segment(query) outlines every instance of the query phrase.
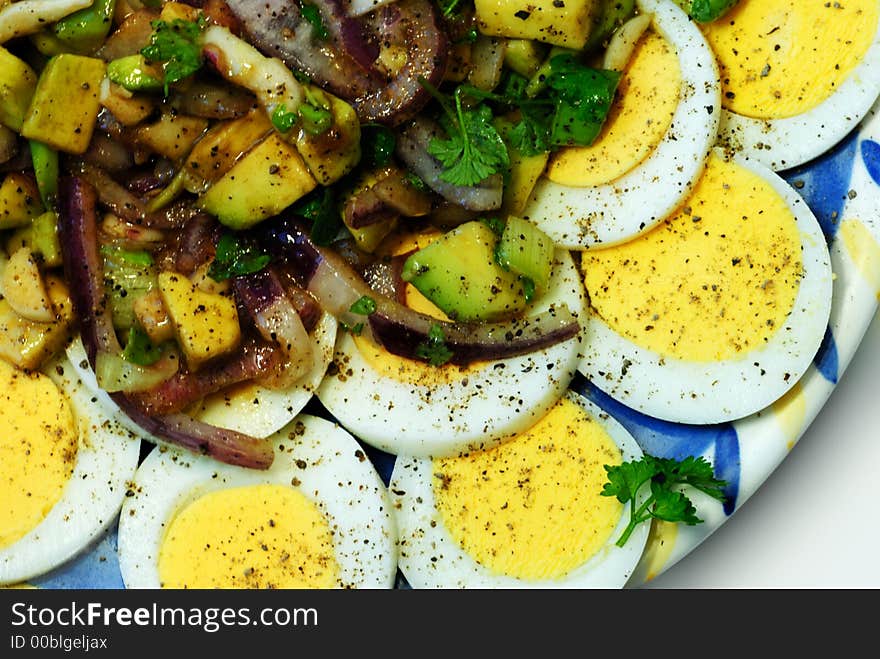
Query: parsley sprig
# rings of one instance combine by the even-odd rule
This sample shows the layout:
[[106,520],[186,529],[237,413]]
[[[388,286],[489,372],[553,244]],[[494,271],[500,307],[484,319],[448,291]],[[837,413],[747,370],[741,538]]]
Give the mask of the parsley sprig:
[[235,277],[258,272],[268,265],[271,257],[261,251],[251,242],[237,237],[231,233],[226,233],[217,241],[215,257],[210,266],[207,274],[212,279],[219,282]]
[[[703,522],[696,514],[695,506],[682,490],[687,487],[696,489],[718,500],[724,500],[726,496],[723,489],[728,483],[715,478],[712,467],[704,458],[689,456],[682,460],[644,455],[641,459],[612,466],[604,465],[608,479],[601,493],[602,496],[615,496],[622,504],[630,503],[630,521],[616,544],[622,547],[639,524],[652,519],[696,525]],[[638,493],[645,484],[650,486],[650,494],[642,503],[638,503]]]
[[428,362],[434,366],[440,366],[446,363],[453,357],[453,353],[446,344],[446,339],[445,334],[441,325],[433,322],[428,331],[427,339],[419,344],[416,348],[416,356]]
[[463,86],[457,87],[452,96],[452,102],[423,78],[422,83],[440,103],[445,112],[439,120],[449,139],[432,138],[428,146],[428,152],[443,164],[444,170],[440,175],[441,179],[454,185],[463,186],[477,185],[492,175],[506,170],[510,163],[507,147],[497,130],[492,124],[493,114],[491,108],[482,103],[470,108],[464,109],[462,101]]

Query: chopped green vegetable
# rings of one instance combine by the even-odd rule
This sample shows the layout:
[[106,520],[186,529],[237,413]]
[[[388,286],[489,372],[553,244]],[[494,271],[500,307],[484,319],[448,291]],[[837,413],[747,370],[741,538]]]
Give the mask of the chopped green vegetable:
[[362,161],[366,166],[378,168],[383,167],[391,161],[396,145],[396,137],[389,127],[372,122],[361,126],[361,141]]
[[435,138],[431,140],[427,150],[444,165],[444,171],[440,174],[440,178],[454,185],[465,186],[476,185],[494,174],[504,172],[509,165],[509,157],[506,145],[492,123],[493,115],[491,108],[482,103],[470,109],[464,109],[462,105],[462,87],[457,88],[454,93],[454,111],[438,91],[423,81],[422,83],[440,100],[445,112],[441,119],[441,124],[448,136],[446,140]]
[[621,76],[620,72],[587,67],[575,60],[571,55],[563,54],[551,59],[551,74],[546,78],[546,84],[557,104],[550,134],[550,145],[555,146],[590,146],[598,135],[609,112]]
[[208,276],[216,281],[223,281],[234,277],[261,271],[269,262],[271,257],[261,252],[251,243],[237,237],[231,233],[226,233],[220,238],[216,247],[215,258],[208,270]]
[[444,364],[450,360],[453,355],[452,351],[447,346],[445,340],[445,335],[442,328],[439,324],[435,323],[430,326],[427,340],[419,344],[416,349],[416,356],[427,361],[434,366],[439,366]]
[[170,21],[156,20],[151,23],[153,30],[149,44],[139,51],[149,63],[162,63],[164,75],[163,86],[167,97],[170,85],[191,75],[201,68],[203,61],[199,39],[208,22],[201,14],[196,22],[177,19]]
[[132,326],[129,330],[126,343],[122,355],[125,360],[140,366],[149,366],[157,362],[162,357],[162,351],[161,347],[153,344],[146,332],[138,327]]
[[368,296],[363,296],[350,306],[350,312],[361,315],[369,315],[375,312],[377,308],[376,301],[372,298]]
[[509,216],[495,250],[495,258],[499,265],[519,275],[525,284],[524,289],[527,300],[531,300],[536,291],[542,293],[548,288],[555,252],[555,245],[551,238],[530,221],[514,216]]
[[285,105],[281,104],[275,108],[271,117],[271,121],[274,127],[280,132],[285,133],[292,129],[296,124],[299,117],[298,117],[297,113],[288,111]]
[[[630,522],[615,544],[622,547],[638,525],[653,518],[669,522],[681,522],[691,526],[703,522],[696,514],[696,508],[687,496],[681,491],[681,487],[692,487],[718,500],[725,500],[723,489],[728,483],[715,478],[712,467],[704,458],[689,456],[682,460],[655,457],[646,454],[640,460],[627,462],[614,466],[604,465],[608,479],[601,493],[602,496],[614,496],[622,503],[630,503]],[[639,490],[647,483],[650,488],[650,494],[640,506],[637,502]]]
[[303,18],[312,25],[312,33],[315,38],[322,41],[327,39],[329,34],[320,11],[316,5],[300,0],[298,4]]
[[343,226],[341,213],[338,208],[337,199],[331,187],[319,187],[311,193],[302,198],[291,210],[292,213],[312,222],[310,237],[318,245],[327,246],[335,240]]
[[107,66],[107,77],[114,83],[130,91],[157,91],[163,88],[163,83],[148,72],[145,67],[145,57],[141,54],[135,54],[111,60]]
[[676,4],[682,7],[688,14],[691,18],[700,23],[707,23],[719,19],[737,4],[739,0],[676,0]]
[[70,14],[56,22],[52,28],[55,38],[78,53],[90,53],[96,50],[104,41],[111,29],[116,0],[95,0],[90,6]]
[[53,210],[56,205],[58,192],[59,172],[59,155],[57,150],[37,140],[29,140],[29,144],[36,181],[45,210]]

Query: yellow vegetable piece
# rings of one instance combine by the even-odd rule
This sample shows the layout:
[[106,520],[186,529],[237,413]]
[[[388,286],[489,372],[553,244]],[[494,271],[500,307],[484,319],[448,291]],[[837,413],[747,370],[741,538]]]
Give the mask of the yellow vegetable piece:
[[37,82],[37,76],[33,69],[25,62],[12,54],[4,48],[0,46],[0,123],[16,132],[20,131],[26,112],[35,91]]
[[106,64],[100,59],[72,54],[62,54],[51,58],[42,72],[22,126],[21,133],[25,138],[37,140],[59,150],[74,154],[81,154],[86,150],[93,134],[97,116],[101,106],[101,86],[104,79]]
[[0,229],[6,229],[29,225],[32,219],[40,215],[43,211],[43,207],[36,181],[30,176],[17,172],[13,172],[6,175],[0,187]]
[[159,290],[164,304],[175,330],[175,335],[191,369],[196,370],[207,362],[233,351],[239,345],[241,334],[236,306],[232,297],[200,291],[185,275],[166,271],[158,275]]
[[520,0],[475,0],[476,16],[480,32],[486,35],[523,39],[530,39],[572,49],[579,49],[583,48],[591,32],[597,11],[602,3],[595,0],[567,0],[563,3],[546,0],[537,3]]

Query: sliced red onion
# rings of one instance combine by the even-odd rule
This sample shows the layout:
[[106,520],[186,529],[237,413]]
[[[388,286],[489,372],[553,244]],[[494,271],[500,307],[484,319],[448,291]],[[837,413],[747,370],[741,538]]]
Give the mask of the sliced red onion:
[[[79,320],[80,333],[90,365],[94,371],[99,351],[119,354],[121,350],[106,303],[102,268],[97,239],[97,192],[87,180],[78,176],[69,176],[62,180],[59,190],[60,205],[59,224],[64,269],[71,293],[73,308]],[[210,455],[221,461],[252,468],[265,469],[271,465],[274,455],[272,447],[265,442],[240,433],[208,425],[182,414],[163,416],[150,416],[141,412],[125,393],[117,392],[109,395],[125,414],[148,433],[158,438],[199,453]]]
[[284,364],[273,380],[276,387],[285,387],[291,385],[309,372],[314,363],[313,343],[295,307],[287,295],[281,280],[272,268],[265,268],[257,272],[234,278],[233,287],[237,298],[249,315],[261,336],[266,340],[279,346],[286,359]]
[[159,416],[181,412],[194,403],[229,386],[252,380],[263,375],[269,370],[275,370],[284,360],[277,346],[261,341],[249,340],[231,357],[223,362],[209,365],[194,373],[184,371],[149,389],[129,395],[128,399],[140,412],[149,416]]
[[[350,18],[340,0],[311,0],[322,14],[329,35],[324,40],[313,36],[313,26],[302,16],[297,3],[286,0],[264,0],[260,2],[245,0],[226,0],[229,7],[238,18],[253,43],[263,52],[280,59],[292,69],[305,73],[318,85],[352,103],[363,121],[375,121],[396,125],[415,115],[430,98],[418,79],[424,78],[437,85],[444,77],[448,54],[448,40],[438,21],[437,12],[430,0],[401,0],[381,7],[358,19]],[[380,44],[405,47],[408,61],[389,81],[374,65]]]
[[501,174],[494,174],[476,186],[457,186],[445,181],[440,177],[445,167],[428,152],[428,146],[433,138],[445,138],[443,131],[437,123],[425,117],[419,117],[406,125],[400,130],[397,139],[396,152],[399,158],[432,189],[446,199],[469,210],[480,211],[494,210],[500,208],[502,202],[503,182]]
[[[575,337],[581,329],[576,318],[564,304],[540,316],[493,323],[469,323],[442,321],[413,310],[374,290],[337,254],[314,244],[308,237],[307,230],[294,220],[278,218],[266,227],[264,237],[269,248],[274,248],[279,256],[297,267],[302,283],[328,312],[350,326],[365,323],[365,328],[375,341],[394,354],[415,359],[419,358],[417,352],[428,339],[432,328],[439,327],[443,334],[446,347],[451,351],[450,363],[462,365],[478,360],[501,359],[526,354]],[[351,312],[352,305],[366,295],[375,301],[377,310],[367,316]]]

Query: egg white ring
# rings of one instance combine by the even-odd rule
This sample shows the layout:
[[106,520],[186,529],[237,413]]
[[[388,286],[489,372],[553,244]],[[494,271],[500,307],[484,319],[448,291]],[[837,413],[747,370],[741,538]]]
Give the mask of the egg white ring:
[[[526,355],[489,362],[448,382],[413,384],[384,376],[367,361],[348,332],[340,332],[337,341],[337,358],[340,374],[329,374],[318,388],[317,396],[330,413],[361,440],[388,453],[440,457],[484,447],[513,436],[531,426],[561,397],[575,375],[581,354],[582,333],[565,341]],[[549,287],[526,316],[539,315],[551,307],[565,304],[580,322],[587,314],[586,299],[578,270],[569,251],[557,249]]]
[[[127,588],[160,588],[158,560],[166,528],[181,509],[205,494],[227,488],[271,484],[293,487],[315,504],[327,518],[340,571],[338,587],[385,589],[393,587],[397,568],[397,532],[386,487],[354,438],[338,425],[318,417],[303,414],[272,437],[276,458],[268,470],[253,470],[218,462],[205,456],[196,456],[175,448],[156,447],[144,460],[134,476],[133,495],[125,500],[120,516],[118,535],[118,553],[123,582]],[[302,433],[295,431],[299,422],[305,427]]]
[[824,236],[816,218],[803,200],[786,181],[759,163],[736,157],[736,162],[765,178],[775,191],[784,198],[794,215],[800,236],[803,273],[792,309],[784,323],[761,348],[749,351],[736,358],[713,362],[697,362],[668,357],[639,346],[617,333],[593,312],[587,319],[587,341],[579,369],[594,385],[616,400],[655,418],[682,423],[709,424],[731,421],[764,409],[790,390],[809,368],[824,336],[830,317],[833,279],[830,256]]
[[[333,353],[337,329],[337,320],[331,315],[325,312],[313,332],[315,365],[309,374],[289,388],[282,390],[273,390],[254,385],[247,388],[245,393],[238,389],[227,401],[222,392],[212,395],[209,407],[202,403],[193,416],[199,420],[223,428],[238,431],[253,437],[266,438],[288,424],[308,403],[325,374]],[[81,338],[77,336],[67,347],[67,355],[82,380],[107,409],[114,410],[119,421],[131,430],[153,443],[164,443],[160,439],[147,432],[128,417],[98,384],[94,373],[89,364]]]
[[115,521],[126,495],[127,487],[136,470],[140,454],[140,442],[127,431],[109,417],[102,405],[95,402],[89,390],[75,376],[76,371],[63,356],[49,364],[43,371],[56,382],[67,397],[75,415],[79,436],[76,463],[60,498],[38,525],[13,544],[0,549],[0,584],[16,583],[44,574],[77,555],[100,537]]
[[257,438],[264,438],[276,432],[292,420],[306,405],[323,379],[333,356],[338,323],[331,314],[325,312],[312,333],[313,343],[313,365],[308,374],[291,388],[278,390],[270,389],[254,384],[235,391],[231,394],[218,393],[207,398],[193,414],[198,420],[216,426],[244,433]]
[[832,148],[855,128],[868,113],[880,94],[880,21],[873,40],[864,58],[840,86],[821,104],[801,114],[786,118],[764,119],[748,117],[722,108],[718,144],[728,150],[736,151],[744,157],[758,162],[776,171],[793,168],[812,160]]
[[[389,486],[400,536],[399,568],[412,588],[622,588],[633,573],[644,551],[650,530],[650,524],[639,524],[622,548],[615,544],[629,523],[629,506],[624,506],[621,518],[605,544],[586,562],[561,578],[546,580],[528,580],[496,573],[479,563],[460,546],[447,529],[437,508],[432,486],[433,478],[433,462],[428,458],[404,457],[396,459]],[[583,407],[606,431],[621,450],[623,461],[638,460],[644,455],[637,442],[622,425],[590,401],[571,390],[564,396]],[[641,505],[649,494],[644,487],[639,493],[636,505]]]
[[716,140],[720,121],[721,95],[720,80],[714,55],[701,32],[682,10],[672,0],[638,0],[639,11],[653,14],[653,26],[676,50],[682,77],[680,99],[670,126],[658,145],[644,161],[619,179],[603,185],[588,187],[571,187],[554,182],[543,176],[538,180],[523,215],[534,222],[559,245],[572,249],[584,249],[594,245],[608,246],[627,240],[651,228],[670,214],[690,192],[704,170],[707,157]]

